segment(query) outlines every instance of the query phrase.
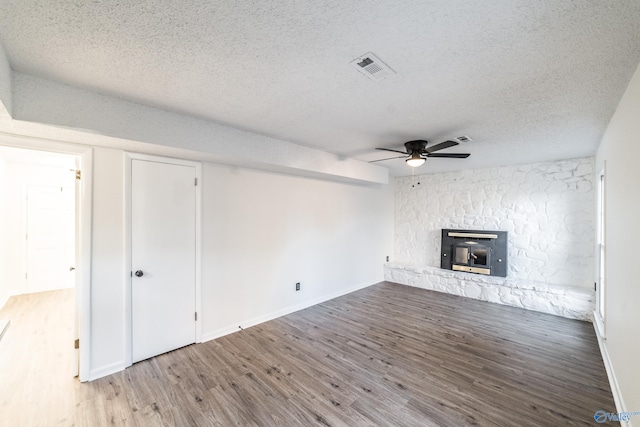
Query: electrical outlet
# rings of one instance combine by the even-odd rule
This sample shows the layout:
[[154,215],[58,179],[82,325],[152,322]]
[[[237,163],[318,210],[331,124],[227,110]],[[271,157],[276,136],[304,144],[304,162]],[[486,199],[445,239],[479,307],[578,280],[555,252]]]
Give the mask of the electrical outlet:
[[300,281],[299,283],[298,281],[295,285],[295,289],[296,291],[300,291],[301,287]]
[[389,262],[389,256],[386,256],[386,262]]

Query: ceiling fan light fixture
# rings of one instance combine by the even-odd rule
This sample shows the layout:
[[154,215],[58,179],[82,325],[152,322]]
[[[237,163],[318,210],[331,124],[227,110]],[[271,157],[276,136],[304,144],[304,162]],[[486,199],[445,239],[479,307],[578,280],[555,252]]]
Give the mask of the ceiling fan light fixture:
[[408,165],[415,168],[420,166],[425,163],[426,159],[419,154],[421,153],[415,152],[413,153],[412,153],[411,157],[405,160]]

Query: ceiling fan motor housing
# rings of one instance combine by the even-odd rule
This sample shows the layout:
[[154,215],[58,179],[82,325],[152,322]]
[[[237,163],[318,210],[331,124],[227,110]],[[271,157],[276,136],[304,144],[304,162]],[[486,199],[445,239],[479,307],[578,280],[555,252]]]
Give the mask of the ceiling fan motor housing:
[[404,144],[406,151],[411,154],[415,152],[422,153],[426,148],[428,141],[424,140],[412,140],[414,141],[409,141]]

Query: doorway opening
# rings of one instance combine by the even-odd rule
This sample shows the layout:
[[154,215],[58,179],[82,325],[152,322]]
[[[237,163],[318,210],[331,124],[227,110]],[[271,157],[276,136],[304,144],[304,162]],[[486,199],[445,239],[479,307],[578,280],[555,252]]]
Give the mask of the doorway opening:
[[[58,369],[70,377],[79,375],[79,353],[73,346],[79,332],[77,291],[76,286],[76,250],[79,239],[76,225],[79,204],[76,180],[76,171],[80,162],[80,156],[22,148],[0,146],[0,243],[0,317],[8,316],[9,326],[4,337],[10,358],[17,361],[30,357],[29,353],[40,352],[43,359],[54,359],[62,362]],[[42,340],[28,340],[35,334],[41,334]],[[16,333],[21,335],[20,340],[16,340]],[[13,347],[12,342],[21,344]],[[58,353],[65,354],[61,359]]]

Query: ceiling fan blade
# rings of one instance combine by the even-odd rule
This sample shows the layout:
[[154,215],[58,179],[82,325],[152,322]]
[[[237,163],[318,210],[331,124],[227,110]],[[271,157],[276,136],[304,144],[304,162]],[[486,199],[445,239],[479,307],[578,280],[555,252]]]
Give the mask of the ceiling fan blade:
[[423,151],[426,153],[430,153],[444,149],[458,145],[459,143],[455,141],[449,140],[444,142],[443,142],[430,147],[428,147]]
[[376,150],[379,150],[393,152],[403,154],[408,156],[410,154],[404,151],[401,151],[392,149],[384,148],[376,148]]
[[370,161],[369,162],[369,163],[373,163],[388,160],[402,158],[406,158],[409,156],[405,155],[404,156],[400,156],[388,158],[381,159]]
[[468,157],[471,155],[468,153],[428,153],[424,154],[428,157],[441,158],[458,158],[463,159]]

